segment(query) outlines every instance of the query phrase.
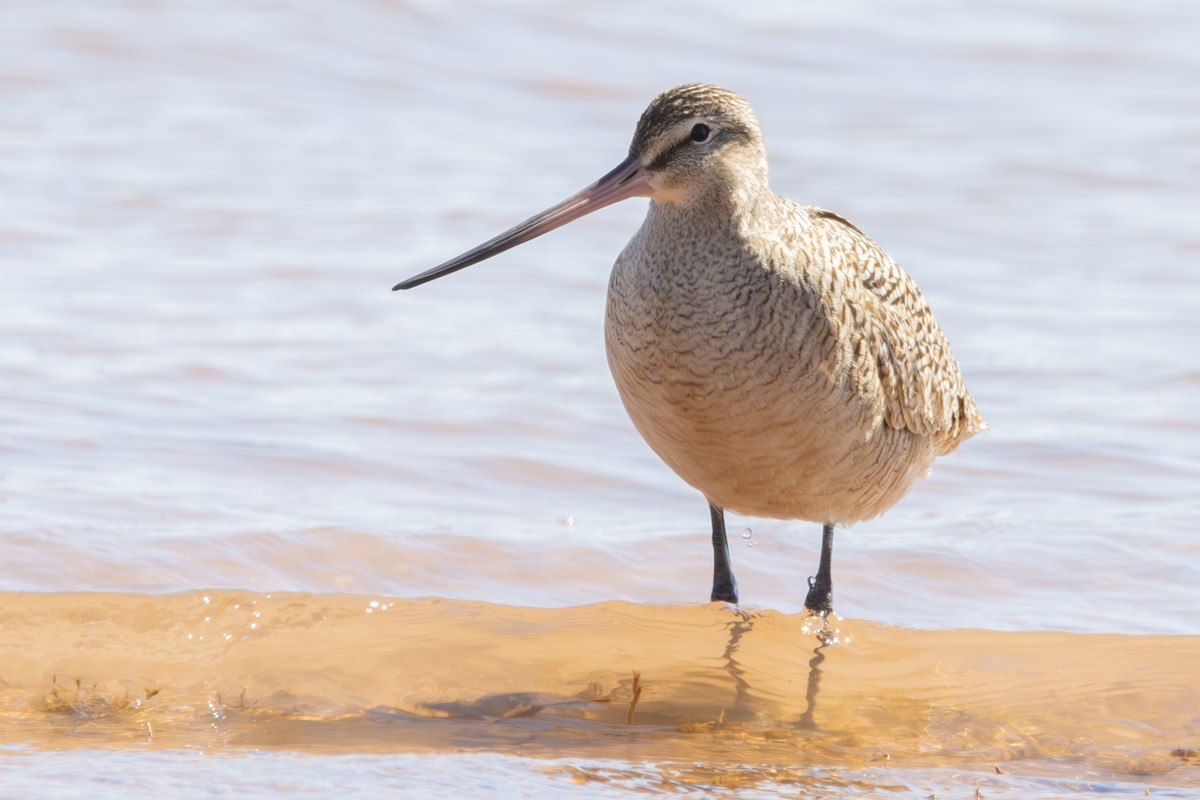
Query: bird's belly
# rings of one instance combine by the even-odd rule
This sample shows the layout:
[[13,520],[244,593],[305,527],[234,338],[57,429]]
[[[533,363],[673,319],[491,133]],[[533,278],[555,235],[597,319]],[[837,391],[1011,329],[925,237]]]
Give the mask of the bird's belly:
[[927,473],[936,453],[932,440],[886,426],[864,402],[828,374],[822,347],[769,347],[770,342],[747,340],[743,349],[731,348],[728,334],[706,336],[712,326],[682,327],[680,338],[659,326],[633,327],[611,312],[605,328],[608,360],[619,394],[636,428],[659,457],[681,477],[719,507],[754,516],[848,523],[873,517],[895,504],[915,481]]

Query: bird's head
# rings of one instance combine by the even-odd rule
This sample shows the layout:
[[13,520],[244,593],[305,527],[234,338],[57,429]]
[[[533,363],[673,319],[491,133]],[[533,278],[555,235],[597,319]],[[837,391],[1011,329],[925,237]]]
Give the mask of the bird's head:
[[649,197],[658,202],[685,205],[719,194],[765,187],[767,172],[766,156],[758,123],[748,102],[735,92],[708,84],[686,84],[671,89],[658,96],[641,115],[630,148],[646,177]]

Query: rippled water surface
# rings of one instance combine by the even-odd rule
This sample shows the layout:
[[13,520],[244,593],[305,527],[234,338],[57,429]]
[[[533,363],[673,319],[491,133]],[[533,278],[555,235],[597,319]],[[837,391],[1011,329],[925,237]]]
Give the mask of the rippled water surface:
[[[25,797],[334,795],[613,797],[658,792],[756,797],[1191,797],[1200,791],[1200,423],[1200,194],[1200,12],[1186,2],[752,4],[676,3],[167,2],[8,3],[0,25],[0,795]],[[744,92],[763,123],[776,191],[847,215],[908,268],[930,299],[991,429],[944,460],[895,510],[839,536],[837,645],[823,646],[800,610],[820,537],[811,523],[730,518],[744,613],[705,604],[711,559],[704,501],[658,462],[626,420],[605,366],[600,325],[609,266],[645,211],[631,200],[456,276],[398,296],[389,287],[587,185],[624,156],[638,113],[659,90],[698,79]]]

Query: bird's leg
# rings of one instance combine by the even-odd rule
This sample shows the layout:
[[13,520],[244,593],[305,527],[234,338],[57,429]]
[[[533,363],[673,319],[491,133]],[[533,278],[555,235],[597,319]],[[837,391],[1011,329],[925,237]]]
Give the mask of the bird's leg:
[[825,617],[832,611],[833,590],[831,575],[831,562],[833,543],[834,527],[832,523],[824,523],[820,560],[816,577],[809,577],[809,589],[805,602],[805,607],[815,614]]
[[712,523],[712,540],[714,555],[714,567],[711,600],[737,604],[738,598],[736,580],[731,569],[730,556],[726,534],[723,509],[710,502],[709,505]]

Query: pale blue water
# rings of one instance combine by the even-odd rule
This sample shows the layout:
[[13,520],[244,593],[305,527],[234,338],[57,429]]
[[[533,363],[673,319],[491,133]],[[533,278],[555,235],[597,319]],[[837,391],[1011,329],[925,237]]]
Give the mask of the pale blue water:
[[[994,800],[1020,800],[1031,797],[1075,797],[1144,798],[1144,788],[1102,781],[1023,778],[932,769],[907,791],[887,767],[859,770],[826,770],[825,775],[804,783],[783,781],[782,794],[770,767],[748,764],[728,767],[729,775],[759,774],[762,784],[731,790],[690,783],[687,772],[691,765],[637,765],[615,760],[560,760],[494,756],[485,753],[375,756],[366,768],[360,756],[313,756],[271,752],[244,753],[215,757],[202,753],[156,752],[152,760],[104,751],[76,751],[56,754],[53,769],[46,758],[18,750],[9,750],[3,763],[22,771],[23,783],[10,785],[24,797],[36,796],[40,786],[52,783],[60,800],[89,800],[98,796],[131,797],[235,797],[251,799],[287,796],[307,797],[376,798],[382,793],[421,800],[450,796],[474,798],[539,798],[557,796],[595,800],[644,795],[735,797],[756,800],[814,792],[814,796],[873,796],[861,793],[883,790],[889,798],[970,797],[962,788],[980,786],[981,796]],[[1194,797],[1190,789],[1158,789],[1152,796],[1163,798]],[[582,782],[573,778],[582,773],[596,778]]]
[[[841,212],[873,236],[916,276],[946,330],[991,431],[966,444],[890,514],[849,531],[839,540],[839,611],[848,616],[923,628],[1196,634],[1200,611],[1200,436],[1195,397],[1200,388],[1200,48],[1200,13],[1192,3],[1049,2],[817,5],[781,3],[160,3],[65,2],[7,4],[0,22],[0,591],[166,592],[212,587],[489,599],[516,605],[559,606],[615,599],[652,603],[705,600],[708,559],[705,504],[654,458],[625,419],[605,367],[600,327],[608,267],[644,212],[631,201],[437,284],[397,296],[390,285],[470,246],[591,182],[623,157],[637,114],[658,91],[683,81],[715,81],[745,93],[762,121],[778,192]],[[205,760],[179,756],[166,788],[183,797],[218,791],[211,770],[263,772],[267,794],[279,759],[317,794],[347,791],[342,770],[368,770],[365,786],[385,790],[400,769],[426,791],[469,793],[474,767],[450,761],[240,754]],[[817,556],[815,525],[735,518],[732,529],[753,528],[753,548],[735,538],[735,566],[748,604],[796,612]],[[114,753],[21,751],[19,734],[4,734],[17,754],[0,762],[0,780],[83,793],[80,771]],[[498,764],[497,786],[560,785],[538,765],[479,755]],[[903,797],[973,789],[973,781],[930,774],[900,778]],[[1051,797],[1067,790],[1013,778],[1012,796]],[[640,786],[620,781],[569,790],[624,794]],[[783,797],[789,788],[766,781],[756,791]],[[123,750],[132,771],[151,760]],[[81,770],[53,769],[65,757]]]

